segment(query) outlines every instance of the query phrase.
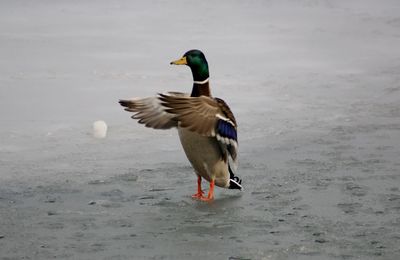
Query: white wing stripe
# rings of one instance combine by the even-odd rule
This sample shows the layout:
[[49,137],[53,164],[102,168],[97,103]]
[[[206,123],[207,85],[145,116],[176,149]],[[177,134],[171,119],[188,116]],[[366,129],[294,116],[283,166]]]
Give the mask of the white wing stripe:
[[218,113],[216,115],[217,119],[218,118],[225,121],[230,123],[231,125],[235,127],[235,125],[230,119],[225,117]]

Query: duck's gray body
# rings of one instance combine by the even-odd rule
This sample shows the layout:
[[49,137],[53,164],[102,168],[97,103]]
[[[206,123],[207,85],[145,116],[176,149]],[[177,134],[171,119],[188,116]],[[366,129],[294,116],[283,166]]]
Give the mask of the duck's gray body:
[[225,188],[229,188],[229,176],[230,176],[227,162],[221,158],[220,146],[216,138],[212,137],[202,136],[187,129],[178,127],[178,132],[182,146],[187,157],[195,171],[195,173],[210,182],[213,178],[215,181],[215,185]]

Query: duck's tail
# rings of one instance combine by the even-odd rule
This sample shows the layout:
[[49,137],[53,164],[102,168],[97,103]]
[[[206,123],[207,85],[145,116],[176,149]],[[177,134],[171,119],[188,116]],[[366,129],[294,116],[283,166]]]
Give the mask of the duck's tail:
[[228,169],[230,174],[229,189],[237,189],[242,190],[243,188],[241,184],[242,183],[242,179],[234,175],[234,173],[231,168],[229,164],[228,165]]

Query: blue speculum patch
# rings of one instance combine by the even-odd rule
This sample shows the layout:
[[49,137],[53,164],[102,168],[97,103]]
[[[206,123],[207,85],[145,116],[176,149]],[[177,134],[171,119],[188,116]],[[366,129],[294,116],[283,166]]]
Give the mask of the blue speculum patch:
[[218,120],[217,127],[218,134],[223,137],[226,137],[233,140],[237,141],[237,133],[235,128],[229,123],[223,120]]

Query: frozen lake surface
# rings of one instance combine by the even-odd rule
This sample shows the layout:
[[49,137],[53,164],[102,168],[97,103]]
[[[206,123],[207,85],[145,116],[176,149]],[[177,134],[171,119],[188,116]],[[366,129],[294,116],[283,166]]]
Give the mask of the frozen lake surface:
[[[323,259],[400,259],[400,1],[324,1],[320,0],[284,1],[102,1],[10,1],[0,2],[0,259]],[[116,102],[121,98],[140,97],[171,90],[190,92],[192,80],[189,68],[170,66],[170,62],[192,48],[202,49],[209,62],[213,95],[224,99],[235,113],[239,126],[239,173],[246,189],[242,192],[217,189],[215,202],[209,204],[191,200],[190,195],[196,190],[196,179],[179,143],[176,131],[156,131],[137,124]],[[104,120],[108,126],[107,138],[98,140],[92,137],[92,124],[97,120]]]

